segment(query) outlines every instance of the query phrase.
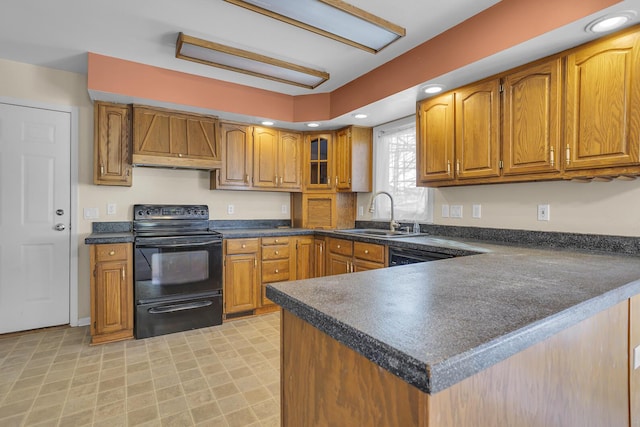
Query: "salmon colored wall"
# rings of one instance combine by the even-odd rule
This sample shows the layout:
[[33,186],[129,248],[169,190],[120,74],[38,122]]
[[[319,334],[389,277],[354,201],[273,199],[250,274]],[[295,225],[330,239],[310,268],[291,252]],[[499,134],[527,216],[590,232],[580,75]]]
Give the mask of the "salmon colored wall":
[[90,53],[88,67],[88,89],[98,91],[259,117],[269,117],[280,121],[295,122],[332,119],[474,62],[618,3],[618,0],[503,0],[495,5],[372,71],[331,92],[299,96],[292,96],[208,78],[173,71]]
[[617,3],[618,0],[504,0],[372,71],[334,91],[331,95],[331,113],[334,118],[457,69],[565,25]]

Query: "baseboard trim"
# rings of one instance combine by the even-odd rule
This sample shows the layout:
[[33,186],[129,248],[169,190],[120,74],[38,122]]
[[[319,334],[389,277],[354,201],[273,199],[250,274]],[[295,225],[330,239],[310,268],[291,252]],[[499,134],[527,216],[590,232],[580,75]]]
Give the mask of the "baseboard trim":
[[76,325],[71,325],[74,326],[80,327],[85,326],[89,326],[90,324],[90,317],[87,317],[83,318],[79,318]]

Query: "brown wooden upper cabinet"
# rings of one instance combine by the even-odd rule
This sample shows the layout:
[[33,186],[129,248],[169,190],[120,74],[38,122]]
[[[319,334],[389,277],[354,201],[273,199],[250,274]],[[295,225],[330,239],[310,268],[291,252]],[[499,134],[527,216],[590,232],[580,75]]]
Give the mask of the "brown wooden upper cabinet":
[[282,131],[270,128],[255,127],[253,131],[253,171],[254,175],[253,186],[272,190],[301,191],[302,171],[301,163],[302,155],[302,134],[290,131]]
[[218,120],[214,117],[187,113],[164,109],[133,105],[133,164],[190,168],[199,169],[218,169],[221,165],[220,151],[217,135]]
[[131,161],[130,157],[131,135],[131,106],[97,101],[94,104],[94,184],[104,185],[127,186],[132,186]]
[[511,73],[503,78],[503,171],[504,175],[551,173],[558,174],[561,170],[561,157],[562,65],[560,57]]
[[220,169],[211,173],[210,189],[262,190],[295,192],[301,190],[302,172],[302,134],[297,132],[252,126],[239,123],[223,122],[220,125],[220,134],[222,158],[222,165]]
[[637,165],[639,161],[640,129],[640,48],[639,44],[640,34],[636,28],[635,31],[597,41],[570,52],[567,58],[565,140],[565,170],[570,171],[574,170],[620,166]]
[[372,129],[363,127],[353,126],[336,131],[335,142],[335,191],[368,192],[372,192]]
[[307,134],[305,138],[304,161],[304,173],[305,190],[321,190],[326,191],[332,189],[333,164],[332,151],[332,135],[328,133],[320,134]]
[[[640,30],[633,28],[504,73],[500,75],[418,103],[418,162],[417,175],[418,185],[432,186],[601,177],[607,178],[640,174]],[[566,64],[566,77],[563,77],[563,64]]]
[[455,98],[455,127],[456,131],[455,144],[456,161],[455,166],[456,175],[458,179],[498,177],[500,173],[499,167],[500,157],[499,143],[500,131],[500,82],[496,78],[488,81],[482,82],[467,86],[456,91]]

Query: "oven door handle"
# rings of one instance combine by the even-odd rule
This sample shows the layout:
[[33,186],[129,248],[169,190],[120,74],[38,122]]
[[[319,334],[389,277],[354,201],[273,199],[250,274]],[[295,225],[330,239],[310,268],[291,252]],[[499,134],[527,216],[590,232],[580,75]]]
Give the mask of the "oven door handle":
[[147,311],[151,314],[164,314],[169,313],[200,308],[210,306],[214,303],[211,301],[201,301],[197,302],[194,302],[182,304],[175,304],[157,307],[152,307]]
[[221,241],[208,241],[206,242],[179,243],[173,244],[149,243],[139,242],[135,244],[136,248],[171,248],[192,247],[209,246],[219,244],[221,244]]

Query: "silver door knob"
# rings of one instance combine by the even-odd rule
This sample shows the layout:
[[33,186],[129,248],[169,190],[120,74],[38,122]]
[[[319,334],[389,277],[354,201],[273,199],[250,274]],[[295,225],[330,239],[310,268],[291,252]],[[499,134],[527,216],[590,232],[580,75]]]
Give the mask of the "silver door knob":
[[64,224],[60,223],[59,223],[55,225],[55,230],[59,231],[63,231],[67,228],[66,227]]

